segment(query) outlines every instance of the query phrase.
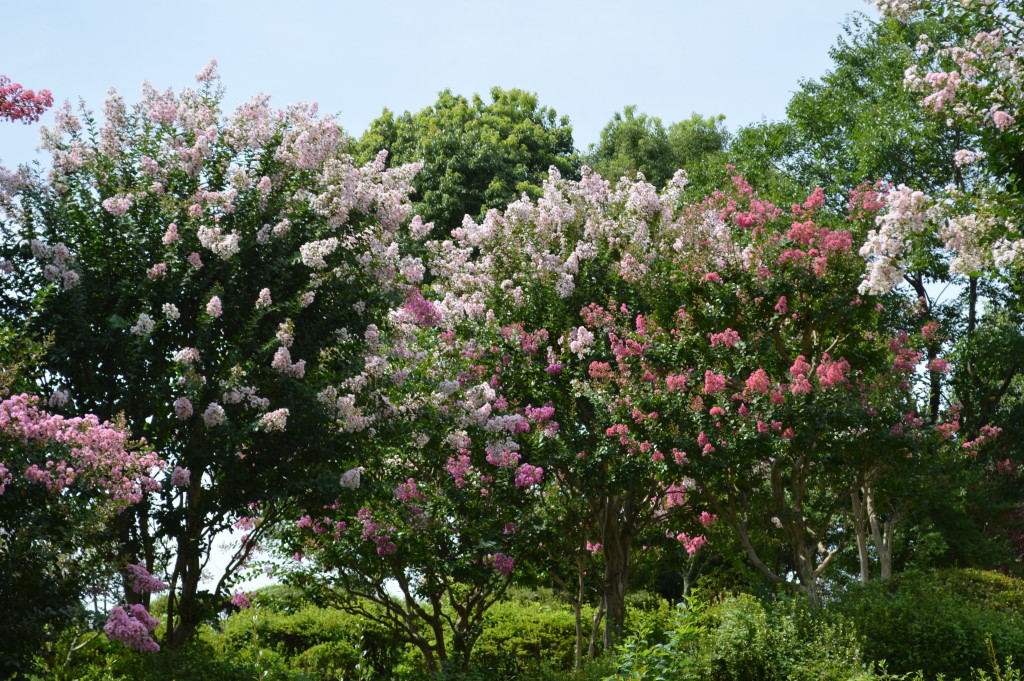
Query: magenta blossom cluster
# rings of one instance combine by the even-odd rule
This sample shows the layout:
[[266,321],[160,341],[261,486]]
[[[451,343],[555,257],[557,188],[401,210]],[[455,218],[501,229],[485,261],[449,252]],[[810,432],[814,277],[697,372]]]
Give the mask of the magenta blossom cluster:
[[159,652],[160,646],[152,637],[152,632],[159,626],[159,620],[149,614],[145,607],[140,604],[130,604],[124,607],[116,606],[110,611],[107,622],[104,627],[104,631],[110,640],[120,642],[135,651],[153,653]]
[[126,569],[129,584],[134,592],[141,593],[154,593],[163,591],[167,589],[167,585],[162,581],[153,576],[141,562],[137,564],[127,564]]

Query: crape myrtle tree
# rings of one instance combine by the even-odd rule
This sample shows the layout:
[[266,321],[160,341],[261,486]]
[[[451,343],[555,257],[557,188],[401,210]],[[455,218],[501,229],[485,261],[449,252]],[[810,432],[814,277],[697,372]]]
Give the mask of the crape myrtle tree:
[[[1021,4],[1017,2],[876,2],[885,17],[902,22],[922,20],[942,26],[953,35],[927,33],[919,37],[917,53],[908,59],[902,85],[917,98],[923,112],[967,134],[964,145],[953,153],[954,164],[970,181],[957,180],[941,190],[913,186],[905,195],[918,191],[912,204],[895,195],[888,212],[903,217],[878,226],[862,249],[873,260],[871,285],[884,289],[899,283],[926,252],[939,251],[949,262],[950,280],[964,282],[967,294],[965,321],[959,328],[946,329],[958,359],[950,384],[954,399],[963,403],[962,420],[968,431],[991,427],[1011,430],[990,449],[996,456],[979,459],[979,463],[992,469],[991,481],[1010,482],[1000,488],[1013,491],[1020,454],[1015,430],[1020,421],[1021,367],[1017,359],[1022,337],[1019,212],[1021,204],[1020,178],[1024,163],[1020,142],[1021,73],[1024,68],[1020,55]],[[977,510],[995,505],[985,502]],[[989,500],[996,497],[989,488]]]
[[338,488],[279,536],[279,545],[290,558],[282,568],[286,575],[334,605],[376,621],[421,651],[426,672],[465,671],[487,609],[500,598],[515,573],[537,552],[537,508],[544,505],[543,469],[533,464],[543,458],[558,424],[551,421],[551,410],[520,403],[507,392],[498,375],[516,370],[522,353],[518,337],[487,328],[471,337],[440,331],[441,313],[415,289],[382,329],[371,328],[363,340],[367,353],[364,372],[354,379],[324,389],[320,398],[334,410],[341,430],[373,433],[359,452],[358,464],[343,475]]
[[[763,307],[782,320],[785,295],[827,306],[819,328],[794,321],[792,337],[783,341],[762,332],[765,341],[751,346],[777,382],[796,363],[805,375],[825,361],[835,383],[846,383],[847,359],[823,357],[841,339],[869,334],[874,354],[850,341],[850,353],[862,353],[868,377],[854,382],[862,390],[853,396],[841,389],[827,395],[836,402],[857,404],[823,425],[832,444],[866,426],[857,424],[866,414],[874,419],[871,433],[921,429],[923,422],[911,415],[905,376],[894,379],[896,387],[871,383],[877,376],[891,378],[893,353],[906,369],[919,359],[908,336],[872,336],[885,309],[855,293],[864,264],[852,251],[851,233],[817,226],[813,217],[824,201],[819,190],[788,215],[756,197],[741,177],[734,178],[732,188],[695,204],[681,204],[685,176],[680,172],[660,195],[649,182],[624,180],[614,187],[585,168],[581,181],[564,180],[553,171],[540,201],[518,200],[502,214],[491,210],[480,224],[468,218],[450,240],[428,243],[431,303],[409,300],[429,312],[430,330],[451,342],[475,343],[479,377],[486,377],[494,395],[477,406],[486,413],[485,429],[492,433],[533,431],[537,414],[558,424],[545,426],[547,445],[523,459],[543,469],[543,486],[569,489],[590,508],[578,542],[579,514],[566,512],[567,554],[578,554],[578,543],[601,551],[601,610],[607,614],[604,642],[610,646],[624,618],[624,599],[639,547],[667,534],[693,554],[704,544],[703,527],[715,520],[713,514],[691,502],[691,489],[706,490],[703,503],[718,508],[748,546],[752,541],[741,514],[762,513],[798,497],[785,515],[794,555],[791,570],[803,565],[803,586],[812,600],[838,540],[842,520],[860,480],[851,470],[844,478],[825,454],[795,468],[797,481],[778,479],[773,498],[750,497],[747,509],[731,504],[725,477],[702,484],[683,449],[633,437],[618,408],[633,399],[630,391],[660,380],[683,392],[695,364],[725,383],[724,368],[708,360],[677,356],[676,374],[660,376],[646,365],[644,331],[622,326],[619,316],[672,329],[689,305],[697,309],[677,332],[696,344],[733,344],[737,315],[763,325]],[[866,435],[828,455],[857,461],[874,474],[903,467],[898,454],[876,464],[866,458],[885,449]],[[760,250],[783,270],[808,271],[806,278],[766,277],[772,270],[748,262]],[[731,268],[742,280],[724,286],[718,299],[708,300],[703,290],[721,283],[721,276],[709,267]],[[485,461],[493,467],[520,465],[519,449],[508,444],[509,458],[492,446]],[[662,423],[656,410],[632,409],[628,421]],[[769,436],[789,442],[790,428],[773,417]],[[691,424],[683,434],[705,447],[708,436]],[[847,285],[842,298],[822,294],[838,283]],[[779,288],[771,305],[756,287]],[[701,400],[687,399],[685,414],[697,413]],[[347,399],[371,405],[373,391]],[[704,384],[695,378],[688,389],[698,398]],[[706,418],[718,418],[722,406],[708,405]],[[524,407],[523,421],[504,411]],[[832,261],[842,264],[841,277],[829,270]],[[440,372],[443,362],[431,361],[431,367]],[[811,506],[827,495],[822,509]]]
[[569,119],[538,103],[537,95],[516,89],[505,90],[495,87],[490,92],[490,103],[477,94],[471,100],[444,89],[433,105],[415,113],[406,112],[398,116],[385,109],[359,140],[358,154],[369,161],[381,149],[389,150],[392,163],[422,162],[425,166],[415,179],[415,210],[424,220],[433,222],[442,236],[460,224],[466,214],[479,218],[489,208],[502,209],[525,193],[534,199],[538,198],[549,167],[553,165],[566,176],[574,176],[579,170]]
[[[860,296],[856,291],[864,263],[852,250],[852,236],[848,229],[829,227],[816,212],[825,204],[821,189],[786,213],[756,198],[741,177],[736,177],[734,193],[714,195],[697,208],[721,219],[731,232],[724,238],[699,242],[668,269],[662,284],[668,298],[681,304],[668,317],[634,315],[620,308],[603,310],[600,323],[606,334],[620,337],[624,349],[611,367],[602,367],[601,400],[619,422],[607,432],[624,445],[670,456],[689,476],[695,502],[708,506],[731,527],[750,560],[770,582],[787,583],[788,575],[772,568],[757,545],[759,536],[776,531],[792,555],[788,565],[810,601],[820,600],[822,579],[852,533],[858,548],[862,579],[867,580],[872,539],[883,579],[891,573],[892,536],[901,513],[890,513],[886,503],[908,504],[913,490],[893,485],[892,480],[921,482],[929,470],[929,459],[956,430],[954,422],[932,429],[916,414],[911,377],[921,357],[910,334],[899,329],[901,300]],[[944,372],[942,361],[929,368]]]
[[612,357],[616,341],[586,328],[592,304],[606,304],[609,297],[642,309],[657,297],[643,273],[659,252],[670,246],[689,225],[676,220],[677,205],[686,180],[683,172],[660,194],[648,181],[625,179],[614,186],[586,168],[580,181],[564,179],[553,170],[539,201],[524,199],[511,204],[503,214],[491,210],[480,223],[468,220],[446,240],[430,244],[434,299],[454,334],[472,339],[485,328],[514,340],[521,348],[497,377],[510,402],[548,411],[558,426],[542,463],[548,485],[563,488],[586,505],[589,518],[581,521],[577,512],[562,514],[568,526],[559,532],[575,538],[565,553],[579,553],[578,523],[593,534],[580,536],[600,553],[600,611],[605,614],[604,644],[609,647],[620,632],[625,617],[624,600],[640,547],[670,530],[673,536],[695,525],[697,512],[680,501],[678,472],[659,460],[609,443],[604,431],[613,424],[587,393],[590,362]]
[[[661,222],[661,199],[650,183],[625,181],[616,187],[586,169],[581,181],[564,180],[553,167],[540,200],[519,199],[503,213],[491,209],[479,224],[469,217],[445,240],[426,243],[431,285],[411,295],[393,318],[380,354],[369,357],[363,379],[337,388],[342,427],[373,427],[380,433],[409,421],[408,442],[387,435],[376,456],[362,464],[361,479],[382,480],[374,504],[363,501],[375,488],[358,494],[344,516],[346,541],[364,544],[367,555],[376,551],[374,533],[388,534],[397,547],[384,560],[396,582],[413,576],[421,597],[453,591],[436,580],[457,581],[491,569],[543,571],[547,553],[579,556],[582,550],[602,550],[605,573],[598,584],[605,601],[607,644],[622,625],[624,597],[639,540],[696,524],[693,511],[668,489],[682,480],[665,464],[606,445],[605,428],[611,425],[582,392],[591,356],[611,356],[608,338],[592,338],[581,325],[580,311],[610,295],[639,300],[643,287],[627,280],[631,267],[650,257],[651,231],[674,224],[670,217]],[[354,573],[375,565],[350,550],[329,555]],[[665,206],[676,204],[683,176],[666,192]],[[583,506],[552,513],[551,506],[566,497]],[[412,482],[422,498],[408,499]],[[454,612],[466,606],[447,596]],[[426,511],[410,515],[409,503]]]
[[[129,108],[116,92],[105,102],[103,122],[66,104],[42,139],[53,161],[47,176],[25,170],[3,185],[2,308],[8,323],[30,320],[33,330],[53,336],[45,356],[46,381],[69,396],[69,413],[97,413],[102,420],[121,413],[133,438],[145,438],[169,462],[172,482],[118,516],[122,562],[166,572],[169,589],[166,636],[171,645],[183,644],[214,609],[288,499],[316,485],[317,476],[351,459],[351,441],[333,427],[330,413],[317,401],[318,385],[350,371],[351,354],[339,349],[338,340],[361,335],[401,291],[397,237],[408,212],[414,165],[386,169],[383,155],[358,168],[346,153],[349,143],[331,117],[318,117],[315,104],[272,109],[265,94],[255,97],[227,116],[220,111],[223,92],[213,62],[197,76],[198,89],[160,92],[145,84],[141,103]],[[200,585],[216,536],[233,526],[249,532],[209,593]],[[42,288],[50,292],[39,315],[30,316],[31,301]],[[144,602],[148,595],[128,585],[128,602]]]

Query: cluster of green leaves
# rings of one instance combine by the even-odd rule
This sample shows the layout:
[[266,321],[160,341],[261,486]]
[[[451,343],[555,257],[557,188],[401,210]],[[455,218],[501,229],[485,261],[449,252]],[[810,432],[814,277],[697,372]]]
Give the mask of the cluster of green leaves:
[[559,117],[554,109],[540,105],[536,95],[521,90],[494,88],[490,91],[491,103],[476,95],[470,100],[447,89],[441,92],[436,103],[414,114],[409,112],[397,116],[386,109],[359,139],[356,155],[366,160],[372,159],[380,149],[388,150],[391,164],[423,162],[424,168],[415,180],[416,212],[427,221],[433,221],[442,235],[462,223],[464,216],[478,217],[491,208],[501,209],[524,194],[538,198],[549,167],[554,166],[565,176],[574,176],[579,168],[568,117]]
[[697,113],[666,127],[660,118],[637,112],[636,106],[625,106],[621,114],[617,112],[601,132],[600,143],[591,146],[583,161],[612,183],[625,176],[633,180],[638,172],[657,187],[663,187],[679,168],[686,170],[695,191],[709,190],[717,180],[725,161],[724,153],[731,138],[724,125],[724,115],[703,116]]

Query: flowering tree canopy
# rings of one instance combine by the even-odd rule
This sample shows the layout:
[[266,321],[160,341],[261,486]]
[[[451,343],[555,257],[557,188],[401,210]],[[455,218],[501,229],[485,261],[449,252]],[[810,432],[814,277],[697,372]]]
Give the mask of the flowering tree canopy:
[[[220,112],[222,92],[213,63],[197,76],[199,88],[176,93],[144,85],[142,102],[130,108],[116,92],[105,102],[103,124],[67,105],[56,114],[56,128],[43,130],[44,146],[53,157],[48,178],[11,175],[0,197],[5,236],[0,264],[5,314],[26,320],[37,292],[46,291],[44,308],[32,323],[41,332],[54,334],[46,360],[50,382],[69,395],[68,409],[109,416],[122,411],[134,437],[144,437],[164,454],[175,475],[156,500],[137,505],[134,528],[122,527],[126,563],[142,559],[155,571],[160,541],[176,547],[170,574],[169,639],[177,643],[188,637],[199,622],[198,597],[201,572],[215,534],[241,520],[255,528],[214,590],[225,595],[235,571],[256,544],[261,517],[272,525],[275,503],[306,487],[311,467],[351,456],[317,397],[317,385],[349,370],[353,343],[402,290],[397,237],[409,214],[410,181],[419,166],[385,167],[384,156],[357,168],[346,153],[348,142],[332,118],[318,116],[315,104],[273,109],[261,94],[226,116]],[[155,519],[157,536],[148,534]]]

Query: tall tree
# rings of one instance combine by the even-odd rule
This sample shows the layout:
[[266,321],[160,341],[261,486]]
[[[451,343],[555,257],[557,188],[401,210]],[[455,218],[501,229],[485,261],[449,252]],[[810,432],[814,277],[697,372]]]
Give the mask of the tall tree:
[[[224,118],[219,110],[223,91],[212,63],[198,75],[199,89],[159,92],[147,85],[142,102],[130,109],[116,93],[106,102],[102,126],[87,112],[75,116],[69,105],[58,113],[56,129],[43,131],[44,146],[52,156],[51,178],[23,175],[17,200],[2,195],[2,315],[11,324],[29,322],[36,332],[53,335],[45,357],[47,382],[69,394],[69,413],[96,413],[104,420],[122,412],[133,439],[146,438],[172,465],[175,482],[121,514],[118,529],[123,561],[166,573],[170,588],[166,635],[170,645],[182,645],[214,609],[288,498],[314,485],[318,471],[343,464],[351,455],[350,445],[331,428],[331,416],[316,398],[319,383],[351,371],[345,351],[320,352],[340,339],[362,333],[401,293],[397,233],[409,214],[410,181],[416,166],[385,168],[383,156],[359,168],[352,165],[346,140],[335,123],[304,104],[277,111],[260,95]],[[249,535],[209,593],[200,584],[217,534],[236,525],[250,527]],[[38,315],[29,315],[38,291],[50,290]],[[148,594],[129,588],[129,601],[145,601]]]

